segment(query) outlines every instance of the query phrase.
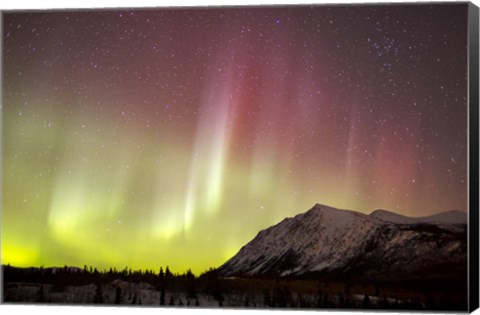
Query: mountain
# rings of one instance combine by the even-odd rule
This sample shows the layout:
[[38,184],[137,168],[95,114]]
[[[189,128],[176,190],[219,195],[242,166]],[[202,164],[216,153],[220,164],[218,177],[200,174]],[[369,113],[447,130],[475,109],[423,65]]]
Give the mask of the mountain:
[[383,210],[376,210],[369,215],[349,210],[342,210],[318,204],[309,210],[292,218],[287,218],[275,225],[259,232],[255,238],[240,249],[238,253],[219,268],[219,275],[230,276],[316,277],[330,277],[335,279],[352,278],[376,280],[438,279],[466,277],[467,257],[466,214],[458,211],[452,211],[427,217],[417,218],[408,217]]
[[392,223],[405,224],[415,224],[419,223],[438,224],[467,224],[467,214],[458,210],[454,210],[429,216],[423,217],[411,217],[405,216],[395,213],[384,210],[379,209],[372,212],[369,216],[385,221]]

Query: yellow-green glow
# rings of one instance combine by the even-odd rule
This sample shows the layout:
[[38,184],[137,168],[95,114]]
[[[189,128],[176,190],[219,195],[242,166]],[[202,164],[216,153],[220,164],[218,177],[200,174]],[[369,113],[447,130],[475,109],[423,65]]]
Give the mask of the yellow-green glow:
[[26,267],[38,264],[39,249],[36,247],[26,247],[21,243],[16,243],[11,241],[7,242],[2,241],[2,264],[10,264],[15,266]]
[[[376,19],[361,20],[356,8],[330,10],[326,7],[295,9],[278,8],[144,11],[13,13],[4,14],[2,128],[2,262],[14,265],[90,265],[100,268],[157,268],[167,265],[178,273],[190,268],[196,273],[221,265],[261,230],[306,210],[318,203],[366,212],[381,208],[409,215],[426,215],[441,211],[467,209],[466,108],[466,44],[460,41],[467,23],[461,10],[446,6],[420,15],[422,19],[410,19],[412,11],[378,9],[378,20],[386,16],[412,28],[402,36],[425,31],[415,21],[442,19],[451,12],[455,27],[440,23],[440,31],[457,40],[456,49],[439,50],[444,40],[423,47],[412,60],[409,42],[394,41],[397,46],[379,57],[377,50],[390,43],[373,43]],[[416,61],[441,59],[443,67]],[[381,30],[398,30],[396,24]],[[443,89],[427,83],[440,82]]]

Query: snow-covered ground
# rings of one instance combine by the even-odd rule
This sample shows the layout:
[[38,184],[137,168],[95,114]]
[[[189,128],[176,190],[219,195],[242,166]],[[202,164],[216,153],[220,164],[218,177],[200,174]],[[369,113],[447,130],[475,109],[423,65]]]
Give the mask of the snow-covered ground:
[[[116,280],[110,283],[102,285],[99,292],[98,285],[92,284],[81,286],[66,286],[62,292],[54,292],[51,284],[10,283],[5,286],[4,301],[8,303],[37,304],[45,303],[52,304],[95,304],[97,294],[101,291],[102,304],[113,305],[139,305],[159,307],[193,307],[214,308],[223,307],[258,308],[277,307],[296,308],[300,307],[313,308],[334,308],[338,307],[355,308],[361,308],[365,306],[365,295],[353,294],[346,296],[335,294],[331,295],[323,294],[324,295],[290,292],[281,296],[273,290],[261,293],[252,294],[252,292],[223,294],[223,299],[221,303],[211,295],[200,293],[193,298],[188,298],[184,292],[165,292],[165,304],[161,304],[161,293],[148,284],[144,283],[132,283],[120,280]],[[372,307],[380,307],[385,300],[390,304],[399,303],[397,299],[371,296],[367,298]],[[121,292],[119,297],[119,288]]]

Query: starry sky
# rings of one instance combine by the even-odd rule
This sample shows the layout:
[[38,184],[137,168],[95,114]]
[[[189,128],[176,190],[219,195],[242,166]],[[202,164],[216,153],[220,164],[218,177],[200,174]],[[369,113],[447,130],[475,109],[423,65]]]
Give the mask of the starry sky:
[[191,268],[196,274],[222,264],[264,228],[311,208],[316,203],[368,213],[381,208],[416,217],[455,209],[467,212],[467,3],[450,4],[261,7],[12,12],[3,14],[2,177],[2,262],[20,266],[42,265],[151,268],[168,265],[179,273]]

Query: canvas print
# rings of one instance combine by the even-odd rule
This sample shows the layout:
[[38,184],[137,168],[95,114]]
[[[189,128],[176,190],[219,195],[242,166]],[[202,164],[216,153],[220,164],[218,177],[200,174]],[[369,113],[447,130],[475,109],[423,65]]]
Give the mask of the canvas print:
[[1,265],[3,303],[178,307],[353,309],[369,309],[466,311],[469,307],[469,183],[468,77],[469,73],[469,11],[475,7],[462,3],[154,8],[15,11],[3,12],[2,177]]

